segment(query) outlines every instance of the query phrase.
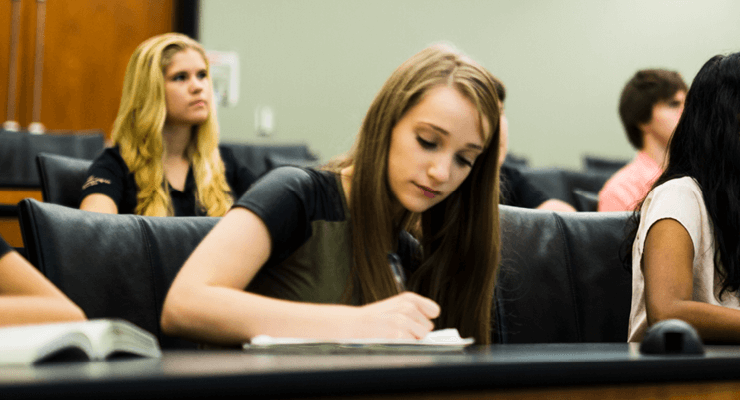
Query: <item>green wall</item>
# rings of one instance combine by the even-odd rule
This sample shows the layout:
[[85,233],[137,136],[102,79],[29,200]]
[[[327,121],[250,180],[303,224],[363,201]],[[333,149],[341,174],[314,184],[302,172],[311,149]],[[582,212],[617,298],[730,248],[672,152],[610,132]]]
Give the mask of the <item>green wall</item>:
[[[740,1],[734,0],[492,0],[488,1],[374,0],[201,0],[200,40],[208,50],[238,51],[241,63],[240,99],[236,107],[218,108],[223,141],[274,143],[306,142],[324,160],[349,149],[372,98],[390,73],[405,59],[432,42],[449,41],[485,66],[507,85],[506,109],[510,127],[510,152],[530,158],[531,165],[579,168],[584,154],[613,158],[631,158],[634,152],[627,142],[617,115],[617,102],[622,86],[638,68],[663,67],[679,71],[689,84],[702,64],[714,54],[740,51]],[[269,105],[274,111],[275,132],[269,137],[258,137],[254,125],[255,108]]]

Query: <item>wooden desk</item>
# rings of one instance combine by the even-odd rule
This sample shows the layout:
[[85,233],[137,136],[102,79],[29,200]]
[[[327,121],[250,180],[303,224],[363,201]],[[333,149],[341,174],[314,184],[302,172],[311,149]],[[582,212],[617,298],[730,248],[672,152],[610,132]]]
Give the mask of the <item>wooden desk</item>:
[[24,247],[17,215],[13,212],[7,212],[14,209],[18,202],[25,198],[32,197],[42,202],[42,196],[41,189],[36,187],[0,187],[0,207],[2,207],[0,214],[0,235],[13,247]]
[[333,355],[314,355],[264,354],[235,351],[193,351],[165,352],[162,359],[131,359],[102,362],[51,363],[34,366],[0,367],[0,395],[4,398],[99,398],[112,399],[135,398],[304,398],[309,397],[371,399],[431,399],[454,398],[479,399],[488,398],[511,399],[538,398],[667,398],[678,396],[685,398],[736,398],[740,393],[740,347],[709,347],[705,356],[642,356],[633,344],[589,344],[499,345],[474,348],[461,354]]

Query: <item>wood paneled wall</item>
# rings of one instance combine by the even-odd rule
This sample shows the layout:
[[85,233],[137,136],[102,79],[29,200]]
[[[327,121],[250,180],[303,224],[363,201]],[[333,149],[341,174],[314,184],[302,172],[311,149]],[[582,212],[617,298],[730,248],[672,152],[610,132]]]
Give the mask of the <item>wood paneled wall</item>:
[[41,121],[33,121],[34,61],[38,0],[0,0],[0,95],[0,120],[6,120],[9,67],[11,11],[13,1],[21,1],[21,22],[18,81],[14,119],[25,128],[32,122],[42,122],[48,130],[76,130],[101,129],[108,135],[118,109],[126,64],[133,50],[148,37],[173,30],[176,0],[46,0],[43,63],[43,82],[41,98]]

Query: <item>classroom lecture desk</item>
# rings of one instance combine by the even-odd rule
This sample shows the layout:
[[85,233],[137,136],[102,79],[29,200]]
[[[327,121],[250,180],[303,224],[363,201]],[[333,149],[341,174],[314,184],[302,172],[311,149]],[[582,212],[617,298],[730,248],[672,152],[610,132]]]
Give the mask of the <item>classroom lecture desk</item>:
[[447,354],[389,354],[309,355],[254,353],[236,351],[166,351],[161,359],[128,358],[101,362],[52,362],[34,366],[0,367],[0,399],[33,398],[117,399],[124,398],[188,399],[193,398],[283,398],[430,399],[453,398],[475,399],[490,398],[513,399],[536,398],[664,398],[676,397],[733,398],[740,396],[740,346],[708,346],[705,356],[652,356],[640,355],[635,344],[558,344],[473,346],[463,353]]

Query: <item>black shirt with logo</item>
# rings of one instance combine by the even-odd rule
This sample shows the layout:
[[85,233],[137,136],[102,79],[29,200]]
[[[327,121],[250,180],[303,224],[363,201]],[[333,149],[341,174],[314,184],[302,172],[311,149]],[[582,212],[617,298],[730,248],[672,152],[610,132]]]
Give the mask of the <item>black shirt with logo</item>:
[[[279,167],[266,174],[235,203],[234,207],[244,207],[257,215],[266,226],[271,238],[271,253],[267,261],[247,287],[247,291],[287,300],[320,303],[341,303],[349,282],[353,257],[350,216],[346,198],[339,175],[333,172],[294,167]],[[397,252],[409,277],[416,268],[419,258],[419,244],[408,232],[402,231],[399,235]],[[359,302],[354,292],[350,301],[355,304]]]
[[[119,214],[133,214],[136,208],[138,188],[134,176],[121,156],[118,146],[104,150],[102,154],[96,158],[88,171],[88,177],[83,187],[80,201],[90,194],[98,193],[108,196],[115,202]],[[230,188],[232,196],[237,200],[249,187],[257,179],[246,167],[238,163],[233,154],[228,148],[219,147],[221,158],[224,164],[226,181]],[[196,203],[196,184],[192,168],[190,168],[187,175],[184,190],[180,191],[170,187],[170,195],[175,216],[205,216],[206,212]]]

